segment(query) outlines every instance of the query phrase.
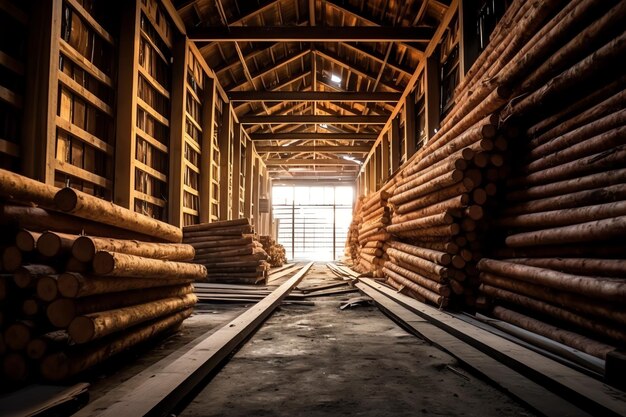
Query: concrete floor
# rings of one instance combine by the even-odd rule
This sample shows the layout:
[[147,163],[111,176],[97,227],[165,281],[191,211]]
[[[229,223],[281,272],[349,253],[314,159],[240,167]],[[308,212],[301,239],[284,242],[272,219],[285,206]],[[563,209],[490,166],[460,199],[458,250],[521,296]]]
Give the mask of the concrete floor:
[[[455,359],[402,329],[372,305],[340,310],[340,304],[354,295],[317,298],[314,306],[282,305],[258,331],[180,413],[179,417],[216,416],[389,416],[442,415],[447,416],[515,416],[534,415],[530,411],[490,385],[465,371]],[[300,286],[311,286],[329,282],[335,278],[324,264],[315,264]]]

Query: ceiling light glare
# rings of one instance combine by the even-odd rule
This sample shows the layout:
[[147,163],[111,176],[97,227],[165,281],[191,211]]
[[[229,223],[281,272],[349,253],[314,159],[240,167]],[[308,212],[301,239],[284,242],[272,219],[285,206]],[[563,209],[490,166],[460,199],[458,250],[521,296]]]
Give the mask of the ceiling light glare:
[[331,81],[336,83],[340,83],[341,82],[341,78],[337,75],[333,74],[331,74]]
[[323,123],[319,125],[321,126],[319,127],[326,129],[328,128],[328,125],[324,123]]

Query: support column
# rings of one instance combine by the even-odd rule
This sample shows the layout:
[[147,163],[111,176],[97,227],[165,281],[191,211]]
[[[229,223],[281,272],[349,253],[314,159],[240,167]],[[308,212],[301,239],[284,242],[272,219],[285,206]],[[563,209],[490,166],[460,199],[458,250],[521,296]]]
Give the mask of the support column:
[[246,166],[245,170],[246,174],[245,178],[244,187],[245,196],[244,201],[244,217],[251,218],[252,214],[252,187],[253,161],[254,153],[252,150],[252,142],[248,140],[248,146],[250,146],[250,151],[246,153]]
[[207,77],[203,96],[201,99],[204,103],[203,108],[202,121],[204,126],[201,138],[200,174],[199,197],[199,219],[200,223],[205,223],[210,221],[211,211],[211,199],[218,197],[212,195],[213,191],[211,184],[211,166],[212,156],[214,152],[213,144],[215,109],[216,85],[214,78]]
[[425,94],[425,102],[427,141],[430,140],[435,133],[435,130],[439,129],[441,109],[440,96],[439,51],[438,53],[438,47],[433,54],[427,58],[425,66],[425,79],[426,83]]
[[230,103],[225,105],[222,115],[222,121],[219,140],[220,152],[220,199],[219,203],[220,209],[220,220],[228,220],[232,219],[230,211],[230,200],[231,196],[230,189],[230,185],[232,181],[230,174],[231,167],[229,163],[231,159],[230,146],[232,123],[231,110],[232,112],[232,106]]
[[400,137],[399,120],[397,117],[392,120],[391,127],[389,132],[391,143],[390,151],[391,155],[391,168],[392,172],[396,172],[400,165],[401,156],[400,141]]
[[234,123],[233,128],[234,135],[233,138],[234,146],[233,161],[232,194],[232,218],[235,219],[239,218],[240,210],[240,177],[242,172],[241,159],[241,153],[242,149],[241,140],[241,125],[238,123]]
[[389,131],[384,133],[382,138],[381,145],[381,166],[382,174],[381,179],[384,184],[389,178],[390,156],[390,146],[388,137]]
[[405,136],[406,156],[407,160],[415,153],[416,149],[416,129],[417,131],[416,122],[415,99],[415,94],[416,93],[412,92],[407,95],[404,108],[405,114]]
[[170,224],[179,227],[183,227],[183,209],[184,155],[185,109],[185,96],[186,92],[185,81],[187,69],[187,42],[186,37],[176,40],[173,50],[172,85],[171,100],[171,122],[170,126],[169,179],[168,184],[170,197],[168,204],[169,220]]

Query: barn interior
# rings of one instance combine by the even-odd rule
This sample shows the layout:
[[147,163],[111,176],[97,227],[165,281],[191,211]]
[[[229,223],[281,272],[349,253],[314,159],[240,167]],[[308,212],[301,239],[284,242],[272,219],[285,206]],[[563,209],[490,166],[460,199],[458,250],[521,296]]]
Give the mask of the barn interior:
[[626,416],[626,75],[624,71],[626,0],[0,0],[0,325],[0,416],[408,416],[421,415],[474,416]]

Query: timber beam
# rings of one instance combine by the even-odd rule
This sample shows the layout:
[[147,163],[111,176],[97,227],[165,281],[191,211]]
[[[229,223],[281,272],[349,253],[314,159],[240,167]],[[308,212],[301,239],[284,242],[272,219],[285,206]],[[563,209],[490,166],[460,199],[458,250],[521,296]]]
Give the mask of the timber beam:
[[345,153],[368,153],[371,147],[367,146],[324,146],[302,145],[290,145],[288,146],[255,146],[256,151],[259,153],[290,153],[313,152],[322,152]]
[[251,133],[249,136],[252,141],[271,140],[350,140],[369,141],[377,139],[379,133],[325,133],[303,132],[288,132],[286,133]]
[[265,166],[306,166],[310,165],[325,166],[354,166],[359,164],[357,160],[343,159],[336,158],[338,159],[270,159],[264,160]]
[[336,92],[314,91],[231,91],[227,93],[228,97],[231,101],[267,101],[271,102],[290,101],[304,101],[308,102],[315,101],[348,102],[397,102],[401,97],[401,93],[381,92]]
[[337,116],[303,115],[277,115],[255,116],[249,116],[245,115],[240,118],[240,124],[327,124],[384,124],[388,121],[388,116]]

